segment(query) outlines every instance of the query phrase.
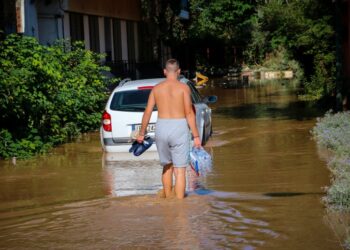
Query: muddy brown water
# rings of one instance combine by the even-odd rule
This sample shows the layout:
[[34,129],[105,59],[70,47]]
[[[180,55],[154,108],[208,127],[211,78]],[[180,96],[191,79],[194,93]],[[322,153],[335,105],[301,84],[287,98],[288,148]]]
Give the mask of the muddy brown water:
[[61,146],[48,155],[25,161],[20,161],[14,166],[8,161],[0,161],[0,249],[125,249],[142,248],[157,249],[332,249],[342,249],[324,217],[326,212],[320,201],[323,194],[322,187],[329,185],[329,173],[317,153],[315,142],[311,138],[309,131],[315,123],[316,118],[321,112],[297,101],[294,90],[287,85],[269,84],[247,88],[227,89],[208,87],[202,90],[203,94],[217,94],[220,100],[213,107],[213,135],[207,146],[207,150],[213,153],[214,161],[213,171],[205,178],[197,178],[188,169],[188,197],[182,201],[174,199],[165,200],[155,195],[161,186],[159,178],[162,171],[156,161],[140,162],[131,161],[121,162],[106,162],[100,148],[98,133],[92,133],[75,142]]

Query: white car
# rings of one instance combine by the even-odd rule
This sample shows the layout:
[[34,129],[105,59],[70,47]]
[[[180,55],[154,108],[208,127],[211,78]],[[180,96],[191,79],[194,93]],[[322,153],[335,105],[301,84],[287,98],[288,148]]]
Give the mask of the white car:
[[[100,130],[101,142],[104,151],[108,153],[127,152],[132,145],[134,132],[140,130],[142,117],[148,100],[149,95],[153,87],[166,79],[158,78],[156,79],[132,80],[124,80],[114,89],[109,98],[104,112],[102,116],[102,125]],[[212,132],[212,127],[211,110],[207,104],[216,102],[217,96],[211,96],[202,98],[192,82],[181,76],[179,80],[190,87],[192,94],[193,107],[196,114],[196,121],[201,140],[203,145],[207,142]],[[155,126],[158,113],[155,108],[152,114],[147,130],[149,136],[154,137],[155,133]],[[156,151],[156,145],[154,144],[147,151]]]

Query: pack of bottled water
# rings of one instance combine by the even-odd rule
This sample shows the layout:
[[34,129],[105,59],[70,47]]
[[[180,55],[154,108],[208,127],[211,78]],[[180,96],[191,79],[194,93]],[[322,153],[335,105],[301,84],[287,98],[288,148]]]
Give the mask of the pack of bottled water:
[[211,172],[212,168],[212,158],[210,154],[206,152],[207,151],[202,148],[197,148],[193,147],[190,153],[191,164],[196,173],[201,176],[205,176],[207,173]]

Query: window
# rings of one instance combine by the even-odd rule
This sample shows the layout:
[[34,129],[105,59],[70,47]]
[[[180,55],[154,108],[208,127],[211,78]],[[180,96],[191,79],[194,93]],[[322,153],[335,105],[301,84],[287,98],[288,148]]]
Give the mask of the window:
[[[6,33],[4,34],[15,33],[16,31],[16,1],[0,1],[0,30],[4,31]],[[1,37],[3,35],[1,34],[0,34]]]
[[110,107],[111,110],[123,111],[142,112],[144,111],[147,105],[148,100],[151,89],[146,89],[144,90],[136,90],[126,91],[116,92],[113,97]]
[[99,30],[98,17],[96,16],[90,16],[88,17],[89,23],[89,29],[90,45],[90,49],[95,52],[100,52],[99,35]]
[[122,55],[121,38],[121,27],[120,20],[116,19],[113,19],[113,38],[114,56],[114,60],[122,60]]
[[104,22],[105,36],[105,45],[106,61],[112,61],[112,45],[111,28],[111,19],[109,18],[104,18]]
[[188,81],[187,84],[190,87],[191,91],[192,102],[195,103],[201,102],[202,101],[202,97],[200,95],[198,91],[195,87],[192,82]]
[[128,21],[127,22],[127,35],[128,53],[128,58],[130,61],[134,61],[136,59],[135,54],[135,39],[134,26],[134,22]]
[[84,30],[83,19],[83,15],[75,13],[71,13],[69,14],[70,26],[70,36],[72,41],[83,41],[84,39]]

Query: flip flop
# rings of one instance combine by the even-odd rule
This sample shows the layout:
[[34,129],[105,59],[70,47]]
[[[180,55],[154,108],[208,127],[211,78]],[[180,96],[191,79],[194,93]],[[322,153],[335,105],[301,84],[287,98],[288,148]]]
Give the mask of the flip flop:
[[139,156],[144,153],[147,149],[151,147],[153,143],[153,139],[151,137],[146,137],[142,143],[138,143],[137,141],[134,142],[129,150],[130,154],[131,152],[135,155],[133,156]]

